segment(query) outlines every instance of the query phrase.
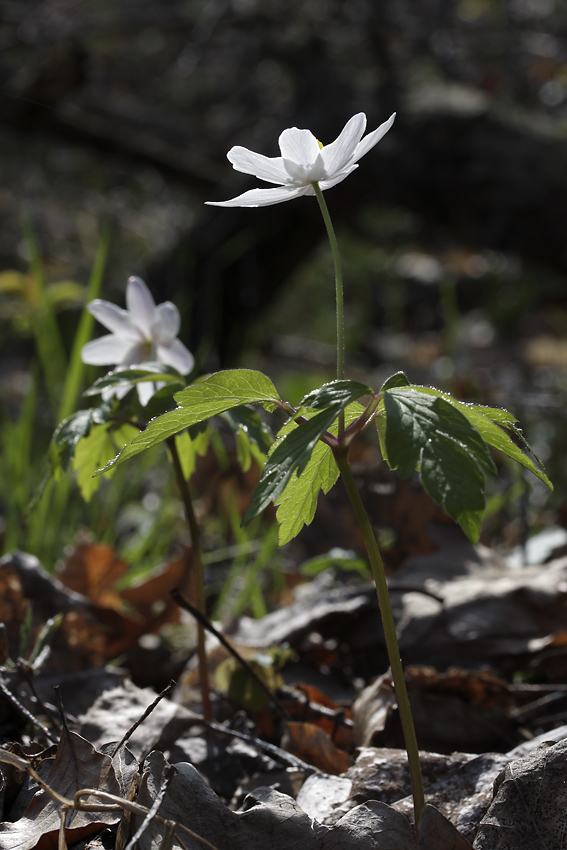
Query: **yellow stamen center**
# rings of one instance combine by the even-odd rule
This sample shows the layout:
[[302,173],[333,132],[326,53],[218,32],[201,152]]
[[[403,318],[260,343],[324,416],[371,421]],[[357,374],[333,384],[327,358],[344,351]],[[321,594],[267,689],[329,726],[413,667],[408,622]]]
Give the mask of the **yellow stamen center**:
[[322,142],[317,139],[317,141],[319,145],[320,149],[323,149],[324,146]]

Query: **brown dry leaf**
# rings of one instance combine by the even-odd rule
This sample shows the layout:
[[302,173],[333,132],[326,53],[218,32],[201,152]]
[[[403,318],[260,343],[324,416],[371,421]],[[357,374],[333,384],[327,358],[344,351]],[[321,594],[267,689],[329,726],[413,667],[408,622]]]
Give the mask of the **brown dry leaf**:
[[338,775],[346,771],[354,762],[347,753],[335,746],[331,739],[320,727],[310,723],[288,722],[282,741],[283,748],[310,764],[331,775]]
[[77,543],[66,556],[62,567],[58,573],[59,580],[68,588],[88,598],[95,604],[120,611],[124,607],[119,595],[115,589],[116,583],[128,572],[128,565],[123,560],[119,559],[115,551],[111,546],[89,542],[84,540]]
[[[405,675],[418,742],[422,749],[442,753],[457,751],[466,752],[506,751],[517,740],[516,723],[509,714],[514,702],[508,685],[490,670],[470,671],[454,667],[441,674],[432,667],[411,666],[406,668]],[[363,690],[353,705],[356,744],[360,746],[398,746],[402,745],[396,699],[390,674],[385,674]]]
[[[182,763],[175,765],[176,771],[169,785],[160,810],[161,815],[186,826],[220,850],[289,850],[290,846],[306,850],[415,850],[415,840],[408,820],[393,808],[375,801],[354,808],[343,816],[334,827],[323,827],[304,812],[293,799],[271,788],[260,788],[247,796],[244,802],[244,811],[233,812],[219,800],[192,765]],[[145,761],[146,768],[137,802],[149,807],[159,792],[166,763],[162,753],[153,752]],[[151,824],[138,841],[139,850],[159,850],[163,835],[163,828],[156,824]],[[179,832],[180,838],[193,850],[203,846],[183,832]],[[174,838],[173,847],[180,848],[179,844]]]
[[[334,701],[318,688],[312,685],[302,683],[292,685],[280,693],[280,699],[294,720],[307,721],[315,724],[325,731],[339,748],[348,751],[352,749],[354,733],[352,728],[338,722],[338,717],[352,718],[352,712],[347,709],[339,708]],[[336,714],[336,718],[320,711],[320,706]],[[292,694],[297,693],[298,699],[290,699],[286,697]]]
[[473,850],[472,846],[444,816],[433,806],[426,804],[422,811],[419,823],[418,836],[418,850]]
[[[71,731],[68,736],[64,733],[54,759],[45,759],[37,770],[47,785],[71,800],[78,789],[93,788],[122,796],[126,794],[132,779],[138,768],[137,762],[123,750],[112,758],[94,749],[90,743]],[[15,801],[10,817],[18,817],[12,822],[0,823],[0,847],[4,850],[47,850],[57,847],[61,806],[45,791],[39,790],[31,780]],[[66,821],[66,839],[69,844],[100,830],[101,826],[118,822],[121,816],[120,812],[79,812],[69,811]]]
[[475,850],[565,850],[567,846],[567,740],[553,745],[543,745],[527,755],[510,763],[495,781],[495,799],[482,821],[474,843]]
[[[511,568],[495,553],[482,546],[473,546],[450,528],[442,530],[436,526],[434,533],[440,548],[432,554],[411,557],[390,581],[390,591],[402,655],[407,664],[427,664],[443,670],[456,664],[467,668],[489,663],[497,672],[507,671],[544,646],[550,635],[565,630],[565,600],[567,593],[567,556],[545,564],[516,569]],[[319,575],[292,605],[256,621],[243,617],[232,637],[235,641],[253,646],[287,643],[299,651],[310,634],[317,633],[323,641],[334,637],[348,641],[350,658],[356,674],[369,679],[381,664],[388,665],[374,587],[338,586]]]
[[[170,597],[170,592],[175,588],[179,588],[190,601],[194,601],[194,594],[191,587],[192,583],[187,579],[192,577],[192,547],[184,547],[180,552],[169,560],[162,569],[154,572],[143,581],[125,588],[120,594],[122,599],[135,608],[140,617],[155,630],[164,623],[178,621],[180,608]],[[156,602],[162,606],[160,612],[156,611]]]

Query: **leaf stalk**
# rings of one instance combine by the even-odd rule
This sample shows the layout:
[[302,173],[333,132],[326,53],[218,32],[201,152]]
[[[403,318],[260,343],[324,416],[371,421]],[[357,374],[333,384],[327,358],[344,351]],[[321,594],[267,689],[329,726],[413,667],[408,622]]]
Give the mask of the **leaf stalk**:
[[364,540],[376,588],[387,650],[408,759],[416,826],[417,827],[424,804],[424,792],[417,741],[394,622],[382,558],[372,527],[359,492],[348,460],[346,448],[341,446],[333,452],[356,519]]
[[[187,523],[191,534],[192,550],[192,555],[195,583],[195,592],[198,610],[206,616],[206,605],[205,588],[200,529],[195,513],[188,483],[183,472],[174,436],[167,438],[167,443],[171,456],[175,475],[183,503]],[[198,639],[197,648],[200,685],[203,708],[203,716],[205,720],[211,721],[213,716],[211,706],[205,640],[205,629],[200,621],[197,625],[197,635]],[[181,589],[185,595],[190,596],[187,577]]]

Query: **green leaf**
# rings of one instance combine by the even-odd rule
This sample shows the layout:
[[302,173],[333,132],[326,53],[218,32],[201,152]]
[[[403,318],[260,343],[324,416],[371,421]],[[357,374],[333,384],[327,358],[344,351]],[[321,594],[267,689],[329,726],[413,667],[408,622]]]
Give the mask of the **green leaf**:
[[357,555],[351,550],[346,550],[339,548],[332,548],[329,552],[309,559],[303,562],[300,567],[300,571],[302,575],[312,577],[330,569],[356,572],[366,578],[372,575],[368,564],[366,560]]
[[478,539],[484,503],[484,479],[482,468],[492,472],[496,470],[486,444],[478,430],[461,411],[441,396],[422,393],[412,387],[387,390],[384,394],[385,425],[379,433],[384,441],[389,465],[397,470],[403,479],[418,468],[424,488],[465,531],[474,540]]
[[[276,502],[278,506],[276,516],[279,526],[279,545],[282,546],[297,536],[301,529],[312,522],[315,512],[320,491],[326,494],[336,482],[339,475],[339,471],[334,459],[331,448],[323,442],[318,442],[315,446],[308,463],[300,477],[295,472]],[[364,410],[363,406],[356,402],[345,408],[345,426],[347,427],[359,417]],[[278,436],[283,436],[298,427],[296,422],[290,420],[281,430]],[[337,422],[328,429],[336,436],[337,432]]]
[[152,420],[146,429],[102,470],[122,462],[158,444],[189,427],[235,407],[251,403],[260,403],[270,408],[276,405],[280,400],[276,390],[270,379],[261,372],[245,369],[237,369],[215,373],[175,394],[174,398],[179,407]]
[[133,385],[147,381],[183,385],[186,381],[174,368],[162,363],[156,362],[123,367],[113,370],[97,380],[91,387],[84,392],[85,396],[95,395],[110,387],[115,387],[127,385]]
[[406,375],[401,371],[399,371],[386,380],[380,389],[380,393],[382,393],[389,389],[401,387],[409,387],[410,383]]
[[[314,408],[301,407],[294,419],[304,415],[307,421],[289,423],[280,432],[280,436],[265,466],[258,484],[253,494],[251,504],[243,520],[243,524],[260,513],[272,502],[276,503],[294,476],[299,479],[308,465],[311,470],[324,470],[322,482],[318,487],[311,480],[311,472],[305,482],[303,506],[299,511],[299,517],[304,516],[312,519],[314,508],[310,494],[314,486],[315,497],[325,480],[329,478],[334,464],[329,458],[325,458],[317,444],[324,432],[330,429],[332,424],[353,399],[373,392],[368,386],[355,382],[341,381],[328,384],[309,394],[304,399],[317,406],[324,403],[329,404],[329,399],[333,399],[332,403],[319,413],[313,415]],[[292,538],[298,532],[291,529],[283,533],[279,544]],[[304,520],[297,518],[298,530],[303,526]],[[315,460],[311,464],[311,457],[315,451]],[[357,406],[361,413],[364,408]]]
[[324,409],[336,404],[341,404],[345,406],[352,401],[364,395],[374,395],[374,391],[368,386],[355,381],[345,380],[337,380],[326,384],[306,395],[302,400],[300,406],[316,410]]
[[114,406],[112,402],[104,402],[98,407],[76,412],[61,422],[55,431],[51,441],[50,458],[54,471],[59,466],[66,467],[74,455],[76,446],[80,439],[87,436],[92,426],[107,422],[112,415]]
[[299,477],[305,468],[318,441],[329,428],[341,411],[343,405],[337,404],[318,413],[312,418],[302,422],[277,443],[265,466],[259,482],[253,494],[250,506],[243,519],[244,524],[262,512],[268,505],[276,500],[284,490],[295,471]]
[[[80,439],[75,448],[72,466],[77,475],[77,482],[84,500],[88,502],[99,487],[102,479],[93,477],[96,470],[102,466],[115,455],[117,450],[136,435],[139,430],[132,425],[124,424],[117,428],[113,427],[112,423],[106,423],[92,426],[88,435]],[[108,476],[114,474],[114,469],[110,469],[106,474]]]
[[178,453],[183,474],[186,480],[190,478],[195,470],[197,456],[202,456],[206,453],[209,444],[210,432],[208,423],[200,423],[195,429],[200,428],[200,430],[187,429],[175,436],[176,446]]
[[247,471],[250,467],[253,457],[262,469],[265,458],[273,442],[272,434],[262,420],[258,413],[248,406],[240,406],[224,412],[221,417],[229,424],[235,435],[238,461],[243,471]]
[[533,452],[517,426],[517,419],[513,414],[504,409],[466,403],[460,401],[445,393],[430,387],[415,386],[411,388],[426,395],[442,398],[460,411],[479,432],[486,443],[522,465],[535,475],[552,490],[553,485],[545,473],[537,467],[533,460],[515,443],[507,431],[511,431],[529,452]]

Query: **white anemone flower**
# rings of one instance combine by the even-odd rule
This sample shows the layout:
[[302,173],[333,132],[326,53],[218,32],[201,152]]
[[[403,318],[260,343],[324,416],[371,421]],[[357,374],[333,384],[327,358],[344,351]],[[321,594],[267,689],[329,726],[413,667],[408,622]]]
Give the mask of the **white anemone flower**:
[[[108,301],[95,299],[86,306],[89,312],[112,333],[85,344],[80,355],[84,363],[95,365],[111,365],[126,366],[148,362],[159,362],[173,367],[182,375],[188,374],[194,366],[193,355],[177,337],[180,327],[180,318],[178,308],[169,301],[157,305],[144,281],[138,277],[130,277],[127,283],[126,298],[127,310],[123,309]],[[137,386],[140,403],[145,406],[153,394],[164,384],[157,382],[141,382]],[[103,390],[103,399],[116,395],[119,399],[129,391],[129,385]]]
[[254,207],[274,205],[300,196],[316,194],[312,184],[316,182],[323,191],[341,182],[358,167],[358,160],[378,143],[394,123],[395,113],[374,131],[362,138],[366,127],[366,114],[360,113],[351,118],[335,141],[324,147],[308,129],[289,128],[283,131],[279,138],[281,157],[270,158],[239,146],[233,147],[226,155],[235,170],[252,175],[269,183],[278,184],[277,188],[250,190],[230,200],[222,202],[206,202],[210,205],[229,207]]

